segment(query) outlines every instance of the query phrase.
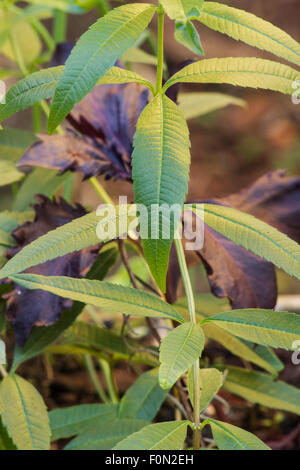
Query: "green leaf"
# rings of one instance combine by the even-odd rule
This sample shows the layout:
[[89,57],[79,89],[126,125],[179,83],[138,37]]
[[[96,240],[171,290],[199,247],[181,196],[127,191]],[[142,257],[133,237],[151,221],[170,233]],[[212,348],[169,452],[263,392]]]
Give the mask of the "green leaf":
[[235,310],[223,313],[213,316],[203,322],[215,322],[218,326],[232,334],[249,341],[263,345],[292,350],[294,341],[300,340],[300,316],[289,312],[280,312],[271,310],[253,309],[246,309],[242,310]]
[[[49,327],[34,327],[27,342],[23,348],[16,347],[12,369],[15,370],[21,363],[34,357],[41,353],[47,346],[55,341],[75,320],[80,314],[84,306],[84,304],[75,301],[71,309],[68,309],[63,312],[59,320]],[[114,247],[101,251],[100,255],[87,275],[87,278],[92,278],[96,275],[99,280],[103,279],[116,260],[116,253],[117,249]]]
[[157,65],[157,57],[148,53],[141,49],[136,47],[132,47],[128,49],[127,49],[125,53],[122,56],[122,60],[123,62],[147,64],[148,65]]
[[166,422],[153,424],[145,427],[141,430],[131,435],[120,442],[113,448],[116,450],[178,450],[182,449],[186,437],[187,427],[189,423],[188,421],[177,421],[175,422]]
[[16,229],[19,225],[23,225],[24,223],[29,221],[33,221],[34,215],[34,211],[29,210],[27,211],[22,212],[12,211],[5,211],[1,213],[0,214],[0,226],[1,230],[6,231],[4,232],[10,233]]
[[[201,398],[200,399],[201,411],[206,408],[222,386],[223,382],[223,377],[222,373],[218,370],[213,368],[207,369],[200,369]],[[190,368],[188,376],[188,383],[189,397],[194,407],[194,380],[192,370]]]
[[52,9],[57,9],[63,11],[67,13],[78,14],[84,13],[85,11],[84,9],[79,6],[75,4],[74,0],[26,0],[28,4],[29,3],[36,5],[42,5],[46,7],[48,7]]
[[0,363],[1,365],[5,365],[7,363],[6,360],[6,351],[5,344],[0,338]]
[[[161,290],[165,293],[166,285],[166,274],[168,266],[169,253],[174,235],[181,213],[181,207],[186,196],[190,163],[189,136],[187,125],[178,107],[166,96],[158,94],[143,111],[137,124],[137,129],[134,140],[133,165],[133,175],[135,199],[136,204],[146,206],[148,215],[144,220],[142,212],[140,217],[142,242],[145,256],[153,275]],[[171,210],[175,204],[175,213]]]
[[158,380],[158,369],[153,369],[141,375],[127,391],[120,402],[119,418],[123,419],[126,418],[139,419],[148,421],[152,421],[155,417],[168,393],[160,388]]
[[17,112],[27,108],[42,100],[51,98],[53,96],[63,69],[62,65],[57,67],[54,67],[35,72],[19,81],[11,87],[6,96],[6,104],[0,105],[0,122]]
[[204,51],[201,43],[199,35],[195,27],[191,21],[181,22],[177,21],[175,25],[175,38],[177,42],[178,42],[193,52],[199,55],[204,55]]
[[106,310],[112,311],[134,316],[167,318],[181,322],[183,320],[173,307],[156,296],[132,288],[120,286],[106,282],[84,279],[78,279],[60,276],[44,276],[29,274],[14,275],[10,277],[17,283],[28,289],[41,289],[62,297],[100,307]]
[[34,29],[26,19],[22,21],[15,21],[17,17],[14,13],[8,13],[4,19],[4,12],[3,8],[0,12],[0,36],[7,29],[9,33],[1,48],[1,53],[14,62],[16,62],[15,51],[8,39],[12,36],[15,43],[15,46],[26,65],[29,65],[38,58],[42,50],[42,45],[38,35]]
[[107,224],[112,224],[116,229],[115,237],[124,233],[124,228],[129,220],[130,213],[123,213],[119,214],[118,210],[107,217],[103,217],[97,216],[95,212],[88,214],[58,228],[37,239],[25,247],[6,264],[4,268],[0,270],[0,278],[6,277],[18,272],[23,271],[28,268],[45,262],[75,251],[78,251],[86,247],[98,245],[100,241],[108,241],[107,237],[99,238],[100,232],[97,228],[107,227]]
[[225,107],[229,105],[235,105],[245,107],[246,103],[244,100],[228,95],[220,93],[208,92],[193,92],[189,93],[180,93],[178,97],[179,108],[180,108],[186,120],[201,116]]
[[81,37],[72,51],[65,65],[64,70],[55,92],[48,123],[48,130],[51,134],[72,109],[74,105],[82,99],[90,92],[100,78],[107,72],[129,47],[133,46],[137,39],[150,22],[155,10],[154,5],[144,4],[131,4],[116,8],[100,19]]
[[200,15],[197,19],[203,24],[216,31],[226,34],[231,37],[263,50],[270,52],[295,64],[300,65],[300,44],[284,31],[270,23],[248,12],[215,2],[210,2],[206,1]]
[[291,412],[300,415],[300,391],[296,388],[281,381],[274,381],[271,376],[260,372],[246,370],[238,367],[226,366],[227,375],[223,387],[226,390],[247,400],[267,407]]
[[126,437],[144,427],[148,424],[146,421],[136,420],[127,420],[115,420],[108,423],[104,422],[99,424],[93,428],[87,430],[71,441],[65,448],[65,450],[110,450],[119,442]]
[[267,60],[255,58],[217,58],[199,61],[189,65],[182,69],[170,78],[165,85],[163,90],[165,91],[172,85],[176,83],[225,83],[238,86],[255,88],[268,89],[290,95],[294,93],[293,82],[300,78],[300,73],[288,66]]
[[[208,322],[201,325],[206,337],[219,343],[225,347],[229,351],[236,356],[253,363],[268,371],[274,376],[278,375],[278,371],[282,370],[282,364],[278,359],[274,359],[274,354],[270,353],[266,356],[265,351],[260,350],[252,343],[244,341],[223,330],[214,323],[212,322]],[[227,300],[214,298],[211,294],[203,294],[195,297],[197,321],[202,321],[216,312],[226,310],[230,307]],[[182,299],[175,304],[176,309],[183,317],[187,322],[189,317],[188,307],[187,309],[186,299]],[[270,358],[270,354],[273,356]]]
[[28,175],[22,184],[18,192],[13,204],[13,209],[17,211],[22,211],[28,209],[34,201],[34,197],[38,194],[44,195],[50,197],[63,185],[69,176],[68,172],[62,175],[56,173],[58,172],[56,171],[43,168],[34,168],[32,172]]
[[0,245],[3,245],[9,247],[15,246],[16,242],[15,241],[11,236],[10,234],[5,231],[0,229]]
[[19,450],[48,450],[50,447],[50,432],[49,421],[46,407],[42,398],[35,388],[28,382],[16,375],[9,375],[0,383],[0,412],[3,424]]
[[110,68],[102,78],[98,80],[97,85],[106,84],[115,84],[132,83],[132,82],[141,84],[146,86],[151,89],[154,94],[155,92],[153,85],[146,79],[140,75],[135,72],[118,67],[114,67],[116,66]]
[[81,353],[80,348],[84,347],[90,354],[97,356],[103,355],[103,352],[106,353],[112,354],[113,360],[130,360],[136,362],[144,363],[153,366],[158,365],[158,360],[148,352],[144,351],[139,351],[138,345],[134,342],[129,340],[125,343],[122,337],[104,328],[101,328],[85,322],[76,321],[67,331],[59,347],[55,346],[50,350],[56,353],[60,351],[64,354],[68,353],[67,350],[68,345],[72,345],[76,347],[69,349],[70,354]]
[[161,365],[159,369],[159,383],[163,389],[170,389],[176,381],[190,368],[201,355],[204,346],[205,338],[201,327],[190,322],[187,322],[171,331],[161,342],[160,353],[160,359]]
[[94,428],[103,423],[107,423],[116,419],[118,410],[118,405],[112,404],[85,404],[87,405],[82,405],[59,409],[55,409],[49,413],[51,432],[51,441],[64,438],[68,438],[76,435],[81,434],[90,428]]
[[11,438],[9,436],[6,429],[3,425],[2,423],[1,416],[0,417],[0,450],[17,450],[17,449]]
[[[11,128],[6,128],[1,130],[0,131],[0,160],[7,160],[16,162],[24,153],[38,138],[32,133]],[[0,109],[1,111],[1,104]]]
[[24,174],[18,171],[14,163],[10,161],[6,160],[0,160],[0,175],[1,173],[0,182],[0,187],[8,185],[17,181],[18,181],[24,177]]
[[191,11],[198,15],[203,7],[204,0],[160,0],[160,2],[166,12],[171,19],[176,20],[185,20],[189,15]]
[[271,450],[267,445],[262,442],[259,438],[249,432],[228,423],[222,422],[212,419],[205,420],[210,424],[215,442],[220,450]]
[[201,206],[196,204],[194,211],[197,216],[204,220],[207,225],[231,240],[238,245],[247,249],[259,256],[266,259],[289,274],[300,279],[300,245],[273,227],[258,219],[253,216],[235,209],[228,207],[210,204],[205,204]]

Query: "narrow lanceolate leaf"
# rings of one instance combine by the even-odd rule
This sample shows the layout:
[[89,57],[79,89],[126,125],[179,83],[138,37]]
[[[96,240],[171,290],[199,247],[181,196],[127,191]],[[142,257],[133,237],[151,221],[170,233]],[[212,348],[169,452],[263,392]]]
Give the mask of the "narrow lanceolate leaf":
[[198,217],[202,218],[207,225],[231,240],[238,245],[242,246],[259,256],[266,259],[289,274],[294,276],[300,279],[300,245],[273,227],[258,219],[253,216],[235,209],[223,206],[209,204],[205,204],[201,207],[196,205],[194,211]]
[[288,411],[300,415],[300,391],[296,388],[281,381],[274,381],[272,376],[262,373],[254,371],[249,371],[241,368],[229,366],[231,367],[226,367],[227,375],[223,387],[226,390],[247,400],[270,408]]
[[44,99],[48,99],[53,96],[63,69],[64,67],[60,66],[38,71],[24,78],[11,87],[6,96],[6,104],[0,105],[0,122],[7,118],[16,112],[23,110]]
[[145,256],[154,277],[163,292],[166,287],[166,274],[168,265],[169,253],[174,235],[181,213],[181,209],[186,195],[190,163],[189,140],[188,128],[182,114],[176,105],[166,96],[158,94],[143,111],[137,124],[137,130],[134,141],[133,164],[133,173],[135,200],[136,204],[142,205],[148,209],[145,219],[141,211],[140,224]]
[[98,80],[97,85],[106,84],[114,84],[135,83],[139,83],[148,87],[154,92],[154,88],[152,84],[146,79],[137,73],[135,72],[118,67],[112,66],[106,73],[102,78]]
[[58,439],[71,437],[83,433],[89,428],[95,427],[102,423],[106,423],[112,421],[117,418],[118,405],[112,404],[85,404],[87,405],[82,405],[59,409],[55,409],[49,413],[51,432],[51,440],[54,441]]
[[152,421],[155,417],[168,393],[169,392],[163,390],[159,385],[158,378],[158,369],[153,369],[141,375],[131,387],[127,391],[120,402],[119,417],[122,418],[140,419],[148,421]]
[[[213,398],[217,393],[221,387],[223,383],[223,377],[222,373],[218,370],[213,368],[207,369],[200,369],[200,382],[201,394],[200,401],[201,411],[205,409],[209,404]],[[194,383],[193,370],[190,368],[188,376],[188,383],[189,397],[192,404],[194,407]]]
[[203,6],[204,0],[161,0],[160,2],[168,16],[174,20],[184,20],[188,17],[189,13],[193,10],[194,15],[199,14]]
[[87,430],[71,441],[65,448],[65,450],[109,450],[123,439],[144,427],[148,424],[146,421],[138,420],[129,420],[125,419],[123,420],[115,420],[108,423],[105,422]]
[[176,381],[190,368],[201,355],[204,345],[205,338],[201,327],[190,322],[188,322],[176,328],[163,339],[160,348],[160,359],[161,365],[159,369],[159,381],[162,388],[167,389],[171,388]]
[[50,447],[50,429],[48,416],[46,408],[42,398],[35,388],[21,377],[14,375],[9,375],[1,382],[0,389],[0,412],[3,424],[19,450],[48,450]]
[[[25,361],[40,354],[48,346],[52,343],[65,331],[72,325],[83,309],[84,304],[78,302],[74,302],[72,308],[64,311],[58,321],[52,325],[47,327],[43,326],[33,328],[29,338],[24,347],[21,350],[17,345],[15,352],[12,370],[16,370],[19,365]],[[88,273],[86,278],[92,278],[97,277],[98,281],[104,278],[109,270],[115,262],[117,248],[112,248],[101,251],[96,262]]]
[[213,437],[220,451],[221,450],[271,450],[268,446],[261,441],[258,437],[251,433],[228,423],[222,422],[212,419],[208,419],[207,421],[210,425],[213,433]]
[[101,18],[82,36],[73,49],[65,65],[63,73],[56,89],[49,119],[48,126],[48,130],[51,134],[72,109],[74,105],[86,96],[96,84],[99,78],[103,77],[108,70],[122,55],[128,48],[132,46],[149,23],[155,11],[155,5],[143,4],[138,4],[124,5],[109,12],[108,14]]
[[255,58],[219,58],[203,60],[193,63],[182,69],[170,78],[163,88],[165,90],[174,84],[183,82],[190,83],[226,83],[246,87],[266,89],[280,92],[286,94],[291,94],[295,91],[292,85],[295,80],[299,79],[300,73],[288,66],[275,62],[267,60]]
[[300,44],[284,31],[264,20],[252,14],[245,11],[215,2],[205,2],[204,6],[197,20],[214,30],[226,34],[234,39],[239,40],[263,50],[270,52],[295,64],[300,65]]
[[132,288],[120,286],[111,283],[84,279],[78,279],[60,276],[44,276],[29,274],[21,274],[11,277],[15,282],[24,287],[30,289],[39,289],[47,291],[59,296],[84,303],[97,306],[107,310],[135,316],[167,318],[182,322],[182,318],[172,306],[152,295]]
[[203,321],[206,322],[213,322],[223,329],[234,335],[249,341],[263,345],[290,350],[294,349],[293,344],[295,341],[300,340],[300,316],[289,312],[281,312],[269,310],[253,309],[246,309],[242,310],[235,310],[218,314]]
[[101,226],[105,232],[106,224],[112,224],[116,229],[116,233],[113,238],[124,233],[123,228],[126,224],[128,220],[128,214],[119,214],[117,210],[115,213],[103,218],[99,217],[94,212],[79,218],[52,231],[34,241],[25,247],[15,256],[10,260],[0,272],[0,279],[16,273],[23,271],[28,268],[45,262],[52,259],[80,250],[86,247],[96,245],[102,241],[108,241],[109,237],[103,233],[103,238],[100,237]]
[[188,421],[178,421],[174,422],[166,422],[153,424],[145,427],[141,430],[131,435],[117,444],[113,449],[117,450],[179,450],[183,447],[184,441],[186,437],[187,427],[189,423]]
[[[236,356],[257,365],[269,372],[274,376],[278,375],[278,371],[282,370],[283,365],[275,355],[271,352],[268,354],[264,346],[257,347],[252,343],[243,340],[231,334],[218,326],[217,323],[207,322],[201,325],[206,337],[219,343]],[[197,321],[203,321],[206,317],[211,317],[214,311],[228,310],[229,305],[223,300],[215,298],[213,301],[206,300],[205,295],[200,298],[195,297],[196,305],[196,309]],[[181,300],[175,304],[176,309],[183,317],[188,322],[189,314],[185,300]]]
[[24,177],[24,174],[20,172],[16,169],[15,163],[7,160],[0,160],[0,176],[1,174],[0,182],[0,186],[5,186],[18,181]]
[[192,119],[225,107],[229,105],[235,105],[245,107],[246,105],[245,101],[236,97],[220,93],[208,92],[192,92],[188,93],[180,93],[178,97],[179,108],[180,108],[186,120]]

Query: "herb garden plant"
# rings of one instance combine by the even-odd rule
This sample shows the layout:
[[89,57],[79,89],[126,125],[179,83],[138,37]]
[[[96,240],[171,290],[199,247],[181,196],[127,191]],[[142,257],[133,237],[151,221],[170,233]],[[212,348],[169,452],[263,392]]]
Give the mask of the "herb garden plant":
[[[246,430],[209,417],[205,410],[221,388],[260,405],[300,414],[300,391],[276,378],[283,366],[272,348],[295,349],[300,336],[300,316],[293,313],[276,311],[276,266],[300,280],[299,209],[292,197],[299,187],[298,178],[288,178],[280,171],[268,174],[240,193],[211,201],[186,202],[190,164],[190,141],[186,119],[231,103],[243,106],[242,100],[213,92],[177,94],[180,83],[223,84],[264,89],[292,96],[300,76],[300,44],[282,30],[250,13],[220,3],[201,0],[160,0],[157,4],[139,3],[123,4],[111,10],[107,1],[29,1],[23,10],[10,1],[3,1],[1,14],[9,26],[1,32],[0,46],[19,68],[1,74],[19,78],[6,94],[6,102],[0,106],[0,121],[4,121],[15,113],[30,107],[34,109],[33,134],[8,128],[4,122],[0,135],[1,149],[13,148],[0,161],[2,186],[11,184],[15,196],[13,208],[0,214],[0,235],[2,312],[0,319],[0,372],[0,449],[49,450],[51,441],[69,439],[65,449],[168,450],[207,447],[201,432],[211,436],[210,448],[241,450],[270,449],[263,441]],[[42,354],[69,354],[83,357],[102,402],[54,410],[48,413],[43,399],[34,386],[19,375],[17,370],[23,362]],[[201,57],[204,53],[195,24],[200,24],[273,54],[293,65],[252,57],[200,59],[182,67],[167,79],[164,52],[164,25],[166,15],[175,22],[175,39]],[[194,295],[182,239],[176,235],[182,222],[173,217],[167,237],[164,228],[166,212],[151,212],[152,207],[169,207],[178,205],[204,228],[204,246],[194,250],[199,260],[203,262],[213,292],[216,296]],[[97,5],[102,16],[80,37],[64,65],[47,66],[57,43],[63,40],[65,12],[78,13]],[[141,36],[149,39],[148,25],[157,17],[156,84],[122,65],[130,62],[129,50],[153,64],[153,56],[139,49]],[[80,171],[97,192],[100,201],[114,209],[109,217],[69,203],[73,183],[72,172]],[[134,204],[115,206],[95,176],[103,175],[110,178],[133,182]],[[200,356],[210,340],[217,341],[252,369],[222,364],[204,364]],[[139,366],[140,376],[120,399],[113,380],[112,369],[120,360]],[[39,41],[44,40],[48,50],[29,59],[14,31],[18,24],[27,24],[39,52]],[[131,233],[143,221],[140,213],[136,219],[135,204],[147,208],[149,233],[154,225],[159,237],[143,237],[140,244]],[[6,366],[5,344],[11,324],[17,342],[11,365]],[[103,326],[99,309],[117,318],[124,316],[123,326],[116,331]],[[173,420],[164,422],[154,419],[165,401],[172,404]],[[53,41],[40,20],[54,15],[56,19],[56,36]],[[155,340],[149,344],[129,333],[146,326]],[[106,381],[105,391],[97,379],[92,358],[96,358]],[[176,290],[181,277],[186,297],[176,300]],[[41,134],[42,112],[48,117],[47,134]],[[34,167],[26,178],[15,165]],[[115,227],[114,237],[105,236],[107,225]],[[51,198],[63,186],[63,200]],[[122,271],[131,284],[121,285]]]

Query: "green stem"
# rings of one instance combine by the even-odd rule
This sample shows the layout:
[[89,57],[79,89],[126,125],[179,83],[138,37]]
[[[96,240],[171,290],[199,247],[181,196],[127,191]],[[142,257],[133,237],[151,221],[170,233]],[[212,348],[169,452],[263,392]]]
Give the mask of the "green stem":
[[55,43],[57,44],[65,41],[66,37],[67,23],[67,17],[66,13],[60,10],[55,10],[54,17],[54,30],[53,34]]
[[109,395],[112,402],[113,403],[119,403],[119,399],[114,380],[112,374],[111,368],[108,362],[103,359],[99,359],[99,363],[105,378],[108,390]]
[[96,372],[94,366],[92,359],[90,355],[86,354],[85,356],[84,354],[84,360],[91,380],[97,392],[100,399],[103,403],[109,403],[109,401],[103,389]]
[[[191,281],[190,278],[187,266],[183,247],[181,239],[179,237],[175,237],[174,241],[181,273],[186,294],[190,319],[190,321],[196,324],[196,319],[195,304]],[[192,368],[193,369],[194,383],[194,407],[193,411],[194,417],[194,426],[195,426],[193,438],[193,446],[194,450],[199,450],[201,441],[200,424],[200,399],[201,395],[200,372],[200,360],[198,359],[196,360]]]
[[158,40],[157,63],[157,70],[156,89],[156,93],[161,93],[162,89],[163,70],[164,62],[164,11],[161,5],[159,3],[158,12]]
[[114,205],[113,201],[112,200],[108,194],[99,182],[96,177],[93,177],[89,179],[89,181],[99,196],[100,198],[105,204]]

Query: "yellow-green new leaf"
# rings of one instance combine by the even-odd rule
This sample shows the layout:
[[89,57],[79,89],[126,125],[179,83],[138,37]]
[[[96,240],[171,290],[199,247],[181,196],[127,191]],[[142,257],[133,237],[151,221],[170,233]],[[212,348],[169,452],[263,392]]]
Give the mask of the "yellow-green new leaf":
[[[223,377],[222,373],[218,370],[213,368],[207,369],[200,369],[200,386],[201,390],[200,401],[201,411],[206,408],[222,386],[223,382]],[[188,383],[189,397],[193,406],[194,406],[194,381],[193,370],[190,368],[188,376]]]
[[98,79],[97,85],[106,84],[115,84],[134,83],[138,83],[146,86],[151,89],[154,95],[155,91],[153,85],[146,79],[137,73],[135,72],[118,67],[112,66],[108,71],[99,81]]
[[178,20],[185,21],[192,9],[195,14],[199,14],[203,6],[204,0],[160,0],[160,3],[169,17],[174,20]]
[[251,402],[259,404],[270,408],[288,411],[295,414],[300,415],[300,390],[281,381],[275,381],[270,375],[259,372],[246,370],[241,368],[229,366],[231,367],[226,367],[226,377],[223,388],[229,392],[239,396]]
[[212,419],[208,419],[207,421],[210,425],[213,433],[213,437],[220,451],[221,450],[271,450],[268,446],[261,441],[258,437],[251,433],[228,423],[222,422]]
[[3,186],[8,185],[10,184],[18,181],[24,177],[24,174],[18,171],[14,163],[8,160],[0,160],[0,187]]
[[284,94],[294,94],[294,90],[293,85],[294,81],[300,78],[300,73],[288,66],[275,62],[267,60],[255,58],[219,58],[215,59],[208,59],[196,62],[185,67],[170,78],[164,87],[164,92],[172,85],[176,83],[225,83],[245,87],[266,89],[280,92]]
[[172,306],[153,295],[132,288],[116,285],[111,283],[86,279],[78,279],[60,276],[44,276],[29,274],[22,274],[11,277],[15,282],[29,289],[41,289],[62,297],[103,308],[104,310],[108,310],[134,316],[167,318],[181,322],[183,319]]
[[[273,227],[258,219],[251,215],[232,208],[211,204],[204,204],[203,206],[199,205],[193,206],[193,211],[199,217],[209,226],[238,245],[247,249],[259,256],[266,259],[296,278],[300,279],[300,245]],[[186,204],[186,207],[192,207]]]
[[171,331],[162,341],[160,349],[160,360],[161,364],[159,370],[159,383],[163,389],[168,389],[172,387],[181,376],[183,374],[190,368],[201,355],[204,346],[205,338],[201,327],[190,322],[187,322]]
[[56,89],[49,118],[48,127],[49,133],[52,133],[72,109],[74,105],[82,99],[90,92],[97,82],[115,63],[129,47],[133,46],[140,35],[147,27],[155,11],[155,6],[143,3],[136,3],[121,6],[111,11],[103,17],[102,17],[85,33],[81,37],[75,46],[66,62],[63,73]]
[[203,322],[212,322],[228,332],[239,337],[252,342],[267,346],[271,346],[277,348],[283,348],[289,350],[295,349],[293,345],[296,341],[300,341],[300,316],[289,312],[280,312],[271,310],[253,309],[246,309],[242,310],[235,310],[223,313],[213,316]]
[[200,15],[196,19],[213,30],[223,33],[237,40],[239,40],[263,50],[270,52],[295,64],[300,65],[300,44],[284,31],[270,23],[252,14],[245,11],[215,2],[210,2],[206,1]]
[[186,120],[201,116],[225,107],[231,105],[235,105],[239,106],[246,107],[246,102],[243,100],[236,97],[220,93],[210,92],[192,92],[188,93],[179,93],[178,99],[179,107],[182,112]]
[[186,437],[187,427],[189,423],[188,421],[178,421],[172,422],[158,423],[147,426],[118,443],[113,449],[117,450],[179,450],[183,447],[184,441]]
[[48,450],[50,447],[50,431],[49,420],[46,407],[42,398],[35,388],[28,382],[16,375],[9,375],[1,382],[0,389],[0,414],[4,425],[13,441],[19,450]]
[[140,216],[141,232],[145,256],[153,275],[161,290],[165,292],[169,253],[176,228],[181,215],[181,208],[184,202],[187,191],[190,162],[190,148],[189,134],[186,122],[179,108],[166,96],[158,94],[143,111],[137,124],[137,129],[134,140],[133,165],[133,175],[135,199],[135,203],[148,209],[145,219],[142,211]]

